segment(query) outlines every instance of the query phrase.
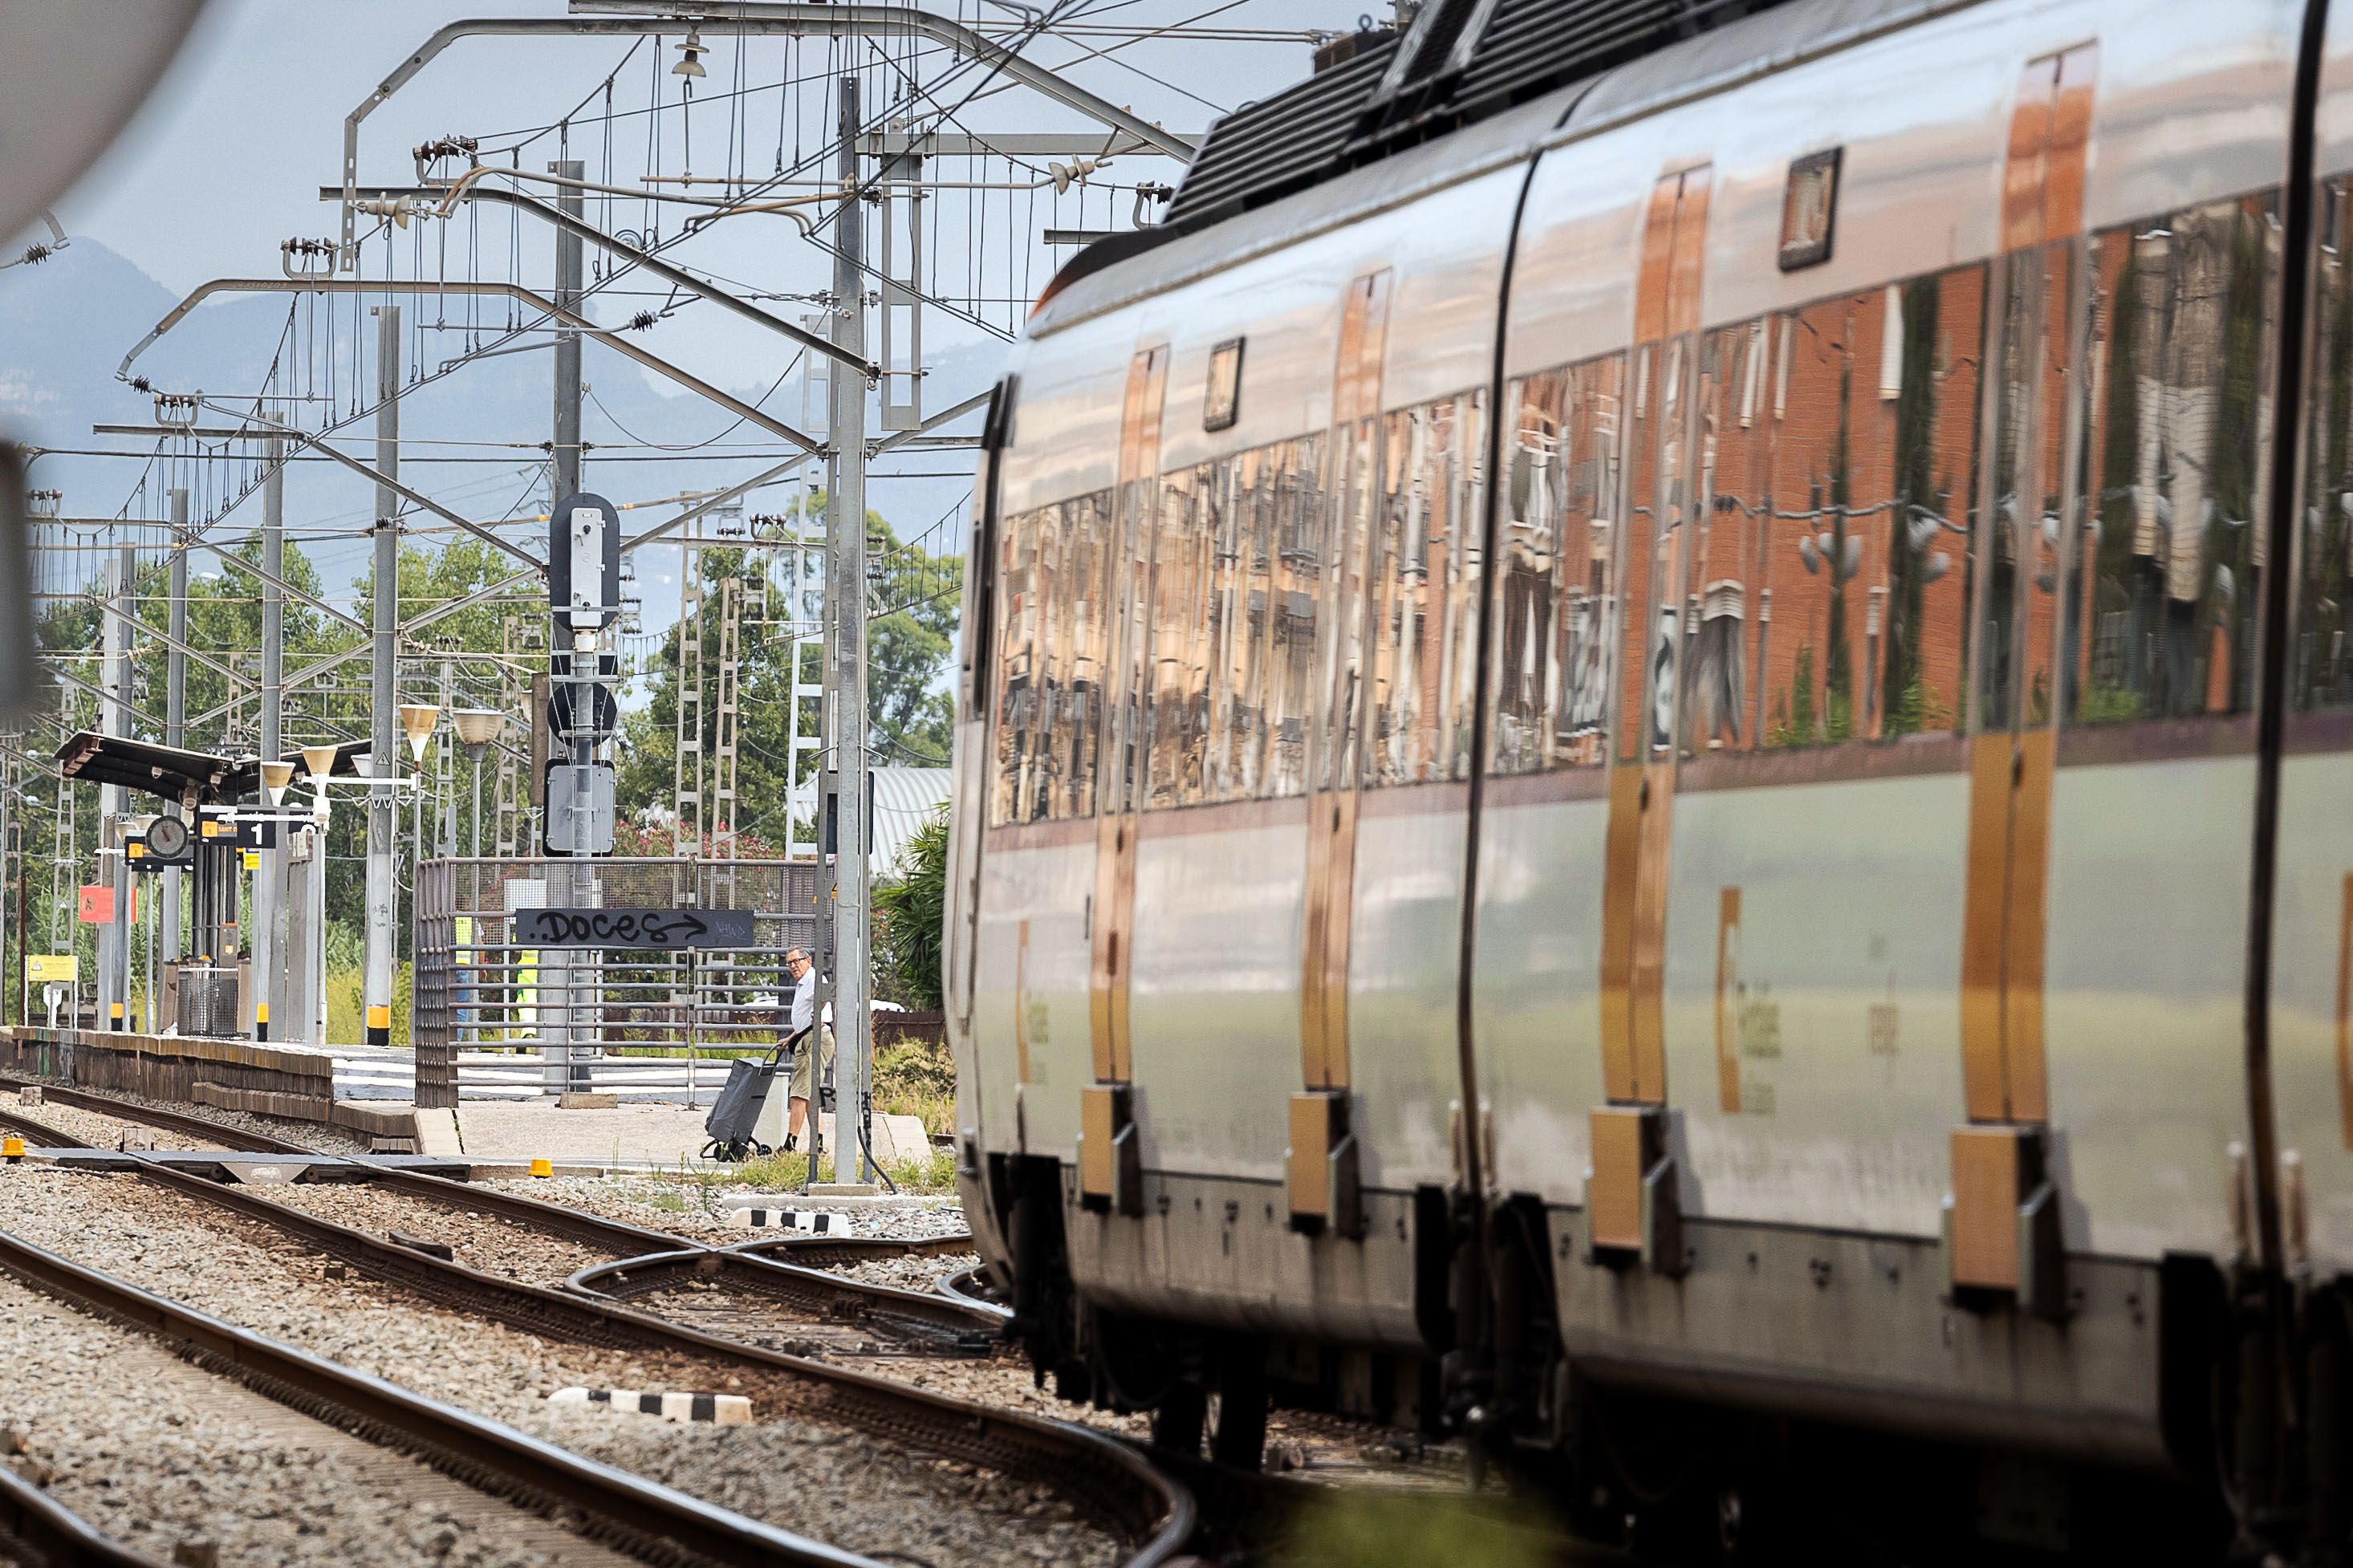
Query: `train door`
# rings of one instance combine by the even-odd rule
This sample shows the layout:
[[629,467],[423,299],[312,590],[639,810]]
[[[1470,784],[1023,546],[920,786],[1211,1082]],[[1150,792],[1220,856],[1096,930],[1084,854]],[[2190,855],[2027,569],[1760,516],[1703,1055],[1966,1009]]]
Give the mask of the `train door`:
[[1992,263],[1983,413],[1991,437],[1981,447],[1978,594],[1961,995],[1964,1095],[1968,1123],[1952,1134],[1949,1257],[1956,1287],[2008,1291],[2055,1310],[2060,1243],[2058,1202],[2044,1171],[2048,1099],[2043,1023],[2051,835],[2070,548],[2081,506],[2084,396],[2077,395],[2089,314],[2082,199],[2097,49],[2088,46],[2031,61],[2022,74],[2007,150],[2001,216],[2003,251]]
[[1150,676],[1145,637],[1151,600],[1160,433],[1169,354],[1166,345],[1139,352],[1133,357],[1124,395],[1113,524],[1113,617],[1106,687],[1112,697],[1098,777],[1097,859],[1094,892],[1089,904],[1091,1054],[1093,1081],[1082,1093],[1079,1168],[1082,1200],[1089,1205],[1141,1214],[1141,1152],[1134,1128],[1128,1025],[1136,854],[1136,810],[1144,750],[1144,688]]
[[1327,625],[1318,675],[1317,751],[1312,759],[1301,974],[1302,1090],[1291,1100],[1287,1175],[1293,1227],[1356,1235],[1360,1216],[1347,1110],[1350,1079],[1347,1005],[1361,742],[1365,710],[1370,552],[1381,496],[1379,405],[1392,274],[1383,268],[1353,280],[1345,302],[1335,364],[1330,525],[1325,547]]
[[1623,546],[1623,641],[1609,797],[1599,988],[1605,1104],[1590,1113],[1591,1172],[1588,1184],[1588,1219],[1595,1248],[1638,1253],[1662,1268],[1679,1260],[1680,1246],[1672,1239],[1675,1173],[1668,1157],[1662,1003],[1668,869],[1684,608],[1678,592],[1680,557],[1694,522],[1700,296],[1713,169],[1704,164],[1665,174],[1655,184],[1643,226],[1632,353],[1628,504]]

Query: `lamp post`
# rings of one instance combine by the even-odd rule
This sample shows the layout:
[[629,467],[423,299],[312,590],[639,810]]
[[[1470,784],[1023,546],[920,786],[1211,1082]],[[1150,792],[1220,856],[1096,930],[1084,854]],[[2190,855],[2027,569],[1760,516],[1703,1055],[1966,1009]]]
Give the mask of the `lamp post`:
[[[283,907],[286,825],[273,826],[269,847],[261,850],[256,864],[255,922],[252,940],[253,971],[256,980],[251,1014],[255,1041],[268,1042],[272,1011],[285,994],[286,950],[280,930]],[[267,804],[273,809],[280,807],[296,770],[292,763],[271,759],[259,763],[259,779]]]
[[480,854],[481,763],[490,742],[497,737],[507,718],[502,710],[491,709],[459,709],[451,714],[459,738],[472,768],[473,777],[470,857],[478,859]]
[[411,752],[413,765],[419,776],[419,787],[413,804],[413,858],[421,859],[424,843],[422,770],[424,756],[438,725],[440,710],[438,705],[424,703],[399,704],[397,710],[398,721]]
[[313,810],[315,847],[311,858],[312,926],[309,938],[311,972],[310,995],[312,1016],[307,1022],[310,1038],[322,1047],[328,1043],[328,1010],[324,944],[327,893],[327,847],[331,812],[327,784],[340,752],[333,743],[302,747],[301,752],[314,793]]

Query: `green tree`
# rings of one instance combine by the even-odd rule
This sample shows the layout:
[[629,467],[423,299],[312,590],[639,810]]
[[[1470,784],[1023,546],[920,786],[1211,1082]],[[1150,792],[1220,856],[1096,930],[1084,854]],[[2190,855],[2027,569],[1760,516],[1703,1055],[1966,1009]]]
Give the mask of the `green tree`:
[[[870,510],[867,531],[875,544],[869,586],[869,744],[875,762],[945,766],[953,725],[953,698],[943,679],[953,650],[963,579],[962,557],[901,542],[886,520]],[[737,811],[739,829],[780,843],[786,837],[795,755],[791,742],[794,642],[786,637],[739,630]],[[679,637],[674,630],[652,661],[647,700],[624,718],[618,783],[619,808],[643,824],[670,819],[678,759]],[[745,581],[749,595],[759,595],[759,575],[745,549],[712,548],[698,555],[702,598],[695,627],[704,672],[700,744],[708,758],[718,742],[717,684],[723,615],[722,585],[730,577]],[[822,494],[799,503],[788,521],[812,521],[823,514]],[[803,680],[813,685],[820,679],[816,648],[804,651]],[[818,734],[817,705],[806,705],[801,733]],[[816,766],[815,752],[802,752],[799,766]],[[706,805],[706,828],[717,825],[717,814]],[[764,614],[777,614],[760,597]]]
[[878,996],[917,1011],[938,1011],[943,1005],[942,957],[945,907],[948,821],[944,809],[930,817],[911,835],[902,851],[902,873],[873,888],[875,977]]
[[954,724],[954,696],[942,678],[954,649],[962,599],[965,563],[961,556],[927,551],[920,541],[902,544],[883,521],[870,512],[870,532],[879,526],[884,543],[869,627],[869,706],[871,742],[882,762],[934,766],[947,766]]

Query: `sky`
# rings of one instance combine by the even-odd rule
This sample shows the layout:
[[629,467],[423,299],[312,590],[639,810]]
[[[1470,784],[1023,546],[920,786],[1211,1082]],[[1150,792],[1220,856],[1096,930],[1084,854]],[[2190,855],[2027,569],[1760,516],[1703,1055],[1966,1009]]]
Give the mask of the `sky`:
[[[177,292],[211,278],[275,270],[281,239],[330,234],[335,209],[317,199],[318,187],[339,181],[343,120],[394,67],[446,21],[488,14],[560,18],[561,4],[514,4],[501,8],[455,0],[213,0],[181,56],[125,135],[57,209],[68,232],[97,237]],[[1155,26],[1197,19],[1203,29],[1291,32],[1290,40],[1050,37],[1031,41],[1024,56],[1171,130],[1200,131],[1221,112],[1305,77],[1311,66],[1303,29],[1347,30],[1377,0],[1065,0],[1072,27]],[[413,184],[411,147],[444,134],[476,135],[488,145],[512,140],[497,133],[553,123],[588,97],[629,47],[622,39],[460,39],[362,126],[361,180]],[[769,288],[814,287],[824,276],[821,258],[797,255],[780,226],[736,219],[688,248],[704,267]],[[712,37],[695,127],[695,162],[709,172],[724,163],[728,114],[707,96],[742,79],[746,88],[775,83],[785,72],[786,45]],[[720,384],[766,384],[774,367],[716,312],[681,319],[668,353],[721,369]],[[1077,130],[1086,122],[1062,107],[1015,88],[972,103],[960,119],[971,130]],[[745,99],[745,165],[756,168],[776,150],[781,95],[772,89]],[[631,180],[644,171],[643,115],[618,125],[617,157]],[[642,51],[616,85],[616,110],[644,106],[651,76]],[[995,21],[1014,12],[986,0],[928,0],[934,13]],[[1173,180],[1177,171],[1164,160],[1130,160],[1116,172],[1131,179]],[[824,106],[803,89],[803,143],[813,140]],[[796,72],[818,75],[819,44],[800,44]],[[662,166],[683,168],[671,112]],[[675,39],[667,39],[661,86],[674,89]],[[554,155],[550,138],[527,152],[527,168]],[[1001,226],[982,230],[985,243],[1005,246]],[[1100,203],[1085,214],[1087,224],[1109,222]],[[967,336],[943,323],[944,343]],[[525,254],[526,273],[545,257]]]
[[[492,16],[563,19],[561,0],[212,0],[173,68],[114,146],[54,210],[66,232],[115,250],[177,297],[213,279],[279,275],[281,240],[333,236],[337,208],[317,194],[340,180],[343,119],[446,21]],[[559,135],[593,179],[641,190],[645,175],[761,175],[822,147],[833,127],[832,81],[853,58],[869,61],[867,113],[896,78],[859,46],[712,35],[691,113],[681,113],[676,35],[638,47],[616,37],[459,38],[364,122],[358,147],[361,184],[416,184],[412,148],[434,138],[467,136],[534,171],[557,155]],[[1347,31],[1388,0],[1060,0],[1067,35],[1029,39],[1022,54],[1126,110],[1187,134],[1311,73],[1310,31]],[[996,190],[943,192],[925,203],[930,280],[941,291],[989,296],[987,328],[926,312],[927,406],[936,409],[993,379],[992,362],[1067,250],[1042,246],[1043,227],[1127,227],[1137,182],[1176,183],[1183,171],[1166,158],[1115,159],[1071,195],[1001,186],[1044,180],[1046,170],[935,163],[935,178],[997,183]],[[664,315],[638,342],[702,378],[800,423],[789,344],[706,305],[671,310],[675,298],[634,279],[593,300],[590,315],[614,324],[644,309]],[[367,242],[365,275],[508,277],[544,292],[553,279],[550,231],[478,207]],[[658,392],[677,416],[645,439],[701,445],[690,462],[605,469],[615,500],[717,489],[751,476],[776,458],[712,446],[733,417],[593,344],[585,368],[592,391],[625,375]],[[806,294],[829,284],[832,260],[780,216],[732,217],[667,252],[672,259],[753,295]],[[900,45],[896,62],[956,107],[952,125],[973,132],[1085,131],[1091,121],[1024,88]],[[473,418],[465,377],[489,390],[485,363],[459,370],[403,415],[411,441],[462,437],[534,444],[547,439],[543,401],[506,396],[496,417]],[[951,511],[968,487],[969,453],[950,451],[901,463],[909,478],[877,478],[871,503],[918,530]],[[289,477],[289,519],[368,515],[365,485],[320,463]],[[69,512],[108,517],[131,505],[140,463],[88,461],[105,482],[74,481]],[[504,505],[476,470],[425,467],[414,482],[486,521]],[[674,613],[678,552],[659,548],[640,561],[646,632],[658,638]],[[681,208],[592,200],[588,218],[609,229],[677,231]],[[364,540],[306,545],[339,603],[366,562]],[[90,311],[88,354],[110,370],[146,324]],[[1026,9],[996,0],[926,0],[933,14],[1001,25]],[[227,373],[176,367],[172,384],[229,398],[258,389]],[[468,346],[456,331],[419,331],[410,363],[430,364]],[[1115,30],[1173,23],[1225,36],[1135,38]],[[230,539],[259,523],[257,503],[223,520]],[[792,496],[775,488],[750,497],[753,510],[776,510]],[[589,439],[619,440],[596,407],[590,408]],[[793,319],[814,307],[770,298],[763,308]],[[273,340],[283,309],[247,313]],[[545,358],[487,362],[518,372]]]

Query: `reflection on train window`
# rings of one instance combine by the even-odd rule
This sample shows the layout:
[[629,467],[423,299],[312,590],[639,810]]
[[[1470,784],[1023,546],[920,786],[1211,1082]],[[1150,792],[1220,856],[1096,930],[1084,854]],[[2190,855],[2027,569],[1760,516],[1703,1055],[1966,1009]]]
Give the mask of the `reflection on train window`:
[[1496,635],[1493,646],[1495,707],[1488,766],[1499,774],[1602,763],[1616,617],[1614,593],[1625,357],[1614,356],[1525,377],[1511,387],[1512,444],[1504,458],[1504,507],[1499,548]]
[[[2272,411],[2268,348],[2276,311],[2280,232],[2273,196],[2220,202],[2099,235],[2094,243],[2093,366],[2085,494],[2094,497],[2079,547],[2086,570],[2077,603],[2084,633],[2070,636],[2069,721],[2086,725],[2253,710],[2255,646],[2269,474],[2263,458]],[[2334,606],[2305,619],[2299,664],[2307,692],[2334,681],[2342,690],[2342,639],[2327,632]],[[2324,504],[2312,557],[2338,550],[2337,587],[2319,597],[2342,599],[2343,511]],[[2326,340],[2343,311],[2324,291],[2322,374],[2327,375]],[[2324,395],[2316,407],[2343,406]]]
[[2072,338],[2069,304],[2074,294],[2075,245],[2069,239],[2016,251],[2001,260],[1997,304],[2000,312],[1989,350],[1994,376],[1991,514],[1977,548],[1987,576],[1981,611],[1983,642],[1978,683],[1982,728],[2047,725],[2052,716],[2052,670],[2064,569],[2064,523],[2072,494],[2061,454],[2065,437]]
[[1985,269],[1975,266],[1848,296],[1705,334],[1699,361],[1698,455],[1702,502],[1682,558],[1682,754],[1810,747],[1951,731],[1962,722],[1977,375]]
[[1485,398],[1474,393],[1388,415],[1383,447],[1383,506],[1371,548],[1372,640],[1366,782],[1375,785],[1467,776],[1472,729],[1478,582],[1474,541],[1478,523]]
[[1201,466],[1193,477],[1211,511],[1215,547],[1215,582],[1211,605],[1211,701],[1203,796],[1213,801],[1256,797],[1265,773],[1272,628],[1268,620],[1277,552],[1277,507],[1296,505],[1298,442],[1284,442]]
[[1318,486],[1319,441],[1302,437],[1208,462],[1165,478],[1149,559],[1149,620],[1139,627],[1143,687],[1147,694],[1141,762],[1147,809],[1301,793],[1305,782],[1305,744],[1318,592],[1318,534],[1324,521]]
[[1264,720],[1267,752],[1260,796],[1293,796],[1306,792],[1314,669],[1322,590],[1320,541],[1326,504],[1324,496],[1324,440],[1310,435],[1267,448],[1250,502],[1273,548],[1263,566],[1254,566],[1253,591],[1263,585],[1268,653],[1267,695]]
[[2348,218],[2353,218],[2353,186],[2342,176],[2323,183],[2316,216],[2314,360],[2306,478],[2305,528],[2297,591],[2291,698],[2298,709],[2353,705],[2353,278],[2348,278]]
[[1107,624],[1104,601],[1109,492],[1100,492],[1010,517],[1003,523],[997,575],[997,710],[995,781],[990,798],[990,820],[996,825],[1093,815],[1096,761],[1103,712],[1101,685]]
[[997,688],[992,708],[997,722],[994,780],[990,799],[990,821],[997,825],[1025,820],[1021,790],[1027,768],[1028,744],[1033,730],[1034,683],[1029,664],[1035,629],[1029,624],[1036,598],[1028,565],[1039,520],[1051,508],[1007,517],[1002,521],[994,574],[997,598],[994,618],[998,642],[995,656]]
[[1162,809],[1199,800],[1208,712],[1209,595],[1217,522],[1210,499],[1214,487],[1191,483],[1192,475],[1171,476],[1160,488],[1145,689],[1148,703],[1145,807]]
[[1048,771],[1057,783],[1048,802],[1032,815],[1059,818],[1092,816],[1095,808],[1095,768],[1103,711],[1102,688],[1110,624],[1106,600],[1110,517],[1108,492],[1098,492],[1063,504],[1058,572],[1050,582],[1049,615],[1054,625],[1050,678],[1056,691],[1039,749],[1051,751],[1057,760]]

